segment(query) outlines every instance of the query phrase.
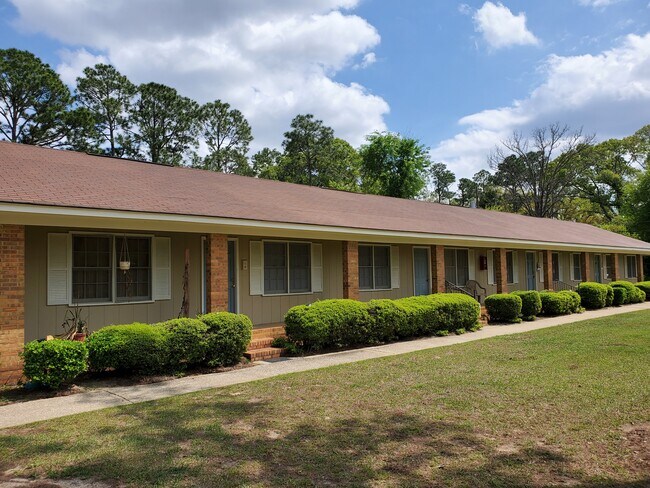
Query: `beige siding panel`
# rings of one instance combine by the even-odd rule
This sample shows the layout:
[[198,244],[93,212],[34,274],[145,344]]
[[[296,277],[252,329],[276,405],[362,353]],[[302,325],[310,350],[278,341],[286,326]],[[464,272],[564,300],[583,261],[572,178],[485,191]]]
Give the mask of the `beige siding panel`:
[[[182,298],[182,282],[184,270],[184,255],[186,247],[190,249],[190,299],[191,315],[199,314],[201,303],[201,239],[199,234],[155,233],[171,237],[172,249],[172,300],[163,300],[150,303],[83,306],[83,315],[87,317],[90,330],[96,330],[106,325],[129,323],[136,321],[154,323],[176,317],[181,306]],[[25,339],[28,341],[63,332],[62,324],[68,305],[47,306],[47,232],[66,232],[73,229],[69,229],[27,226],[26,231],[26,262]],[[100,229],[104,232],[115,233],[121,232],[108,229]]]

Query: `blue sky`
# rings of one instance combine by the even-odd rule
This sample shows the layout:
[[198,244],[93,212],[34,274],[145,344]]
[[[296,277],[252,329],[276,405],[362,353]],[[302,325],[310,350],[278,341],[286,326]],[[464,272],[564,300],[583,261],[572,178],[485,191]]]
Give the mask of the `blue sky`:
[[136,82],[155,80],[169,84],[202,102],[219,98],[242,110],[251,122],[256,140],[253,147],[278,146],[292,116],[310,111],[336,129],[337,134],[357,146],[372,130],[389,130],[416,137],[431,148],[433,159],[446,162],[459,176],[469,176],[486,165],[487,154],[513,130],[525,131],[557,120],[596,133],[600,139],[626,135],[650,122],[650,10],[649,0],[566,0],[483,2],[440,0],[314,0],[307,2],[300,0],[232,0],[183,2],[172,0],[115,0],[109,3],[77,0],[0,0],[0,46],[30,49],[58,70],[65,81],[71,84],[84,66],[100,61],[112,63]]

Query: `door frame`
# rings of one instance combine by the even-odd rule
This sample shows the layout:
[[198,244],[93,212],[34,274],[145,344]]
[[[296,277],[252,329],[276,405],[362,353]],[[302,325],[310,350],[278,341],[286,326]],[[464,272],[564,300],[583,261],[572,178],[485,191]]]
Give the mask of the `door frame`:
[[412,246],[412,257],[413,289],[413,296],[416,296],[416,289],[415,258],[415,249],[427,249],[427,264],[428,286],[428,290],[430,295],[432,292],[432,287],[431,264],[431,250],[430,246]]
[[[207,266],[205,249],[207,241],[207,236],[201,236],[201,309],[201,313],[205,314],[207,311],[207,297],[206,268]],[[240,304],[239,289],[240,285],[239,264],[239,238],[229,238],[226,240],[234,242],[235,256],[234,256],[236,288],[235,299],[235,307],[236,313],[240,313]]]
[[240,302],[239,291],[240,287],[239,262],[239,238],[228,238],[228,241],[234,242],[234,254],[235,278],[235,313],[240,313]]
[[[537,280],[538,282],[537,273],[537,256],[535,251],[526,251],[525,256],[525,273],[527,290],[532,291],[537,290]],[[532,270],[533,284],[533,289],[529,288],[528,260],[528,255],[532,255],[532,262],[533,266]]]

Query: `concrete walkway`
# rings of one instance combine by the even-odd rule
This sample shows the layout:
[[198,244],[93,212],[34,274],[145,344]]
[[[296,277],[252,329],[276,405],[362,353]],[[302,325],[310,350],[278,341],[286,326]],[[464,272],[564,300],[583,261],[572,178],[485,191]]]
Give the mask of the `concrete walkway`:
[[521,333],[596,318],[650,309],[650,301],[641,304],[629,305],[619,308],[610,308],[573,315],[539,319],[533,322],[500,326],[488,326],[477,332],[456,336],[427,338],[314,356],[281,359],[274,362],[259,362],[256,366],[227,372],[184,377],[157,383],[132,386],[97,389],[67,396],[50,398],[12,404],[0,407],[0,428],[4,428],[117,406],[149,401],[192,392],[244,383],[273,377],[284,374],[311,370],[370,359],[391,356],[433,348],[469,342],[499,336]]

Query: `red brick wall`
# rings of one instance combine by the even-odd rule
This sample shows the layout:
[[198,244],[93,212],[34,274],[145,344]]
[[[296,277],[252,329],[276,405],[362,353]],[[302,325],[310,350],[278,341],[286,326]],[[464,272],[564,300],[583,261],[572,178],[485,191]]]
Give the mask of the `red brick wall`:
[[359,298],[359,286],[358,263],[358,242],[352,241],[343,241],[342,245],[343,253],[343,297],[346,298],[358,300]]
[[25,254],[25,226],[0,224],[0,384],[9,384],[17,382],[20,378],[22,373],[22,362],[19,355],[23,348],[24,342],[24,304],[25,270],[24,264]]
[[553,289],[553,281],[552,258],[552,250],[543,250],[543,271],[544,285],[546,289]]
[[642,255],[638,255],[636,260],[637,266],[637,282],[645,281],[644,280],[644,256]]
[[582,252],[580,255],[582,282],[591,281],[592,277],[591,268],[591,253],[586,252]]
[[431,261],[432,293],[445,293],[445,271],[444,250],[444,246],[440,245],[431,246]]
[[208,237],[209,243],[208,247],[206,284],[207,288],[207,312],[228,311],[228,241],[226,235],[216,234],[210,234]]
[[495,270],[494,270],[497,293],[508,293],[507,274],[507,270],[506,249],[502,248],[494,249],[495,266]]

